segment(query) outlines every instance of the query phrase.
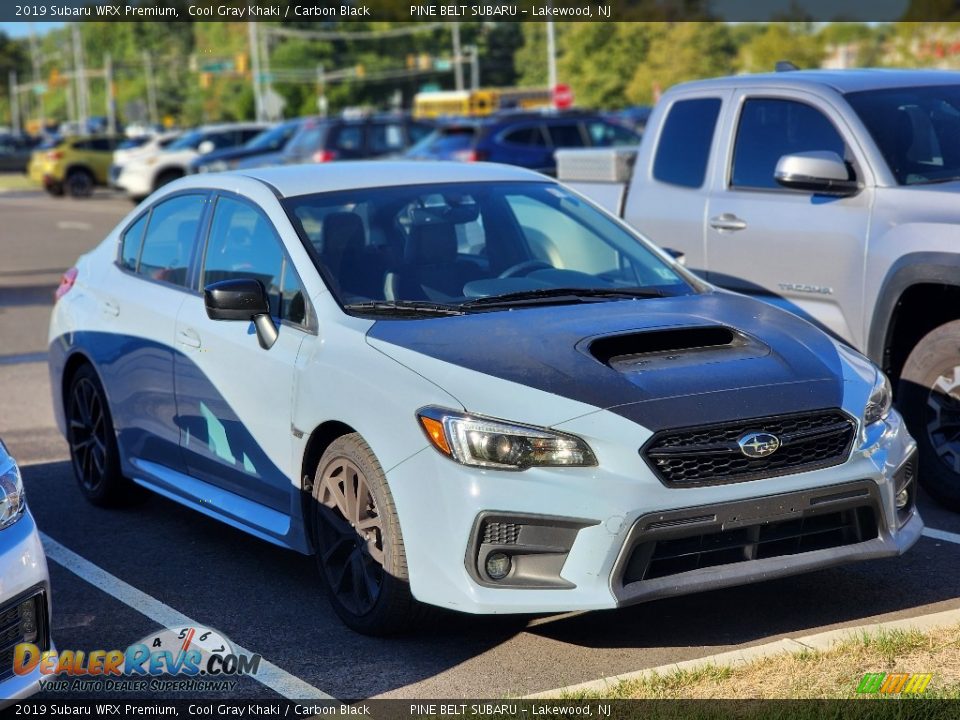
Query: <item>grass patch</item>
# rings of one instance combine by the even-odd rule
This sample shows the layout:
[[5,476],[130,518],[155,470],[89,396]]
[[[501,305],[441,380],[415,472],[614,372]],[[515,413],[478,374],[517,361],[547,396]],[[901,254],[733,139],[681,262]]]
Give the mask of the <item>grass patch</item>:
[[5,172],[0,172],[0,192],[7,191],[35,189],[37,186],[29,180],[25,174]]
[[[638,680],[625,681],[602,692],[575,694],[577,699],[630,699],[747,700],[757,698],[783,700],[817,699],[830,700],[859,698],[880,701],[901,697],[918,703],[922,699],[960,699],[960,625],[921,632],[895,630],[856,634],[825,651],[805,650],[796,654],[784,654],[743,664],[724,666],[710,665],[664,674],[651,673]],[[866,673],[889,673],[932,674],[932,679],[923,694],[919,696],[857,693],[858,684]]]

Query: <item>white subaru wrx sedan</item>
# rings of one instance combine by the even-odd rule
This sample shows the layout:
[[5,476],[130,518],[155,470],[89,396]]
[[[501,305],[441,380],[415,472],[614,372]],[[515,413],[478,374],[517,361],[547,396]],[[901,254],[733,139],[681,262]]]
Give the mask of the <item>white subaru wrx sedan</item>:
[[891,404],[889,382],[869,361],[796,316],[701,282],[634,231],[554,180],[517,168],[479,164],[383,162],[290,167],[196,176],[172,183],[150,197],[64,276],[50,326],[50,365],[55,404],[80,486],[92,503],[113,504],[135,483],[275,544],[314,555],[334,609],[351,628],[372,634],[413,627],[425,603],[473,613],[521,613],[605,608],[905,552],[923,528],[914,506],[915,446]]

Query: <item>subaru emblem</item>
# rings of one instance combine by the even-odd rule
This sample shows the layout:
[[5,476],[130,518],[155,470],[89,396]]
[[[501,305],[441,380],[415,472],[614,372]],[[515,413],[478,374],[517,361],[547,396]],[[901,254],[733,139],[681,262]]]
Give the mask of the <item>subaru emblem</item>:
[[772,434],[763,432],[747,433],[738,439],[738,445],[743,455],[750,458],[763,458],[772,454],[777,451],[781,444],[779,438]]

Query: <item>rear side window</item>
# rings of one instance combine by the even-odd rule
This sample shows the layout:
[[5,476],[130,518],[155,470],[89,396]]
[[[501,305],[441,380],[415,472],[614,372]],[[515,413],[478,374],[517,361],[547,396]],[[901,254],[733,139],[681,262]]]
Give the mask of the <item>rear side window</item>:
[[144,230],[150,213],[145,213],[124,232],[121,247],[121,267],[135,272],[142,244]]
[[405,143],[402,125],[393,123],[376,123],[371,125],[369,130],[370,134],[369,139],[370,150],[372,154],[377,155],[400,151],[405,147]]
[[637,145],[640,141],[640,137],[632,131],[625,127],[611,123],[600,121],[586,123],[592,145],[600,147],[631,145]]
[[541,129],[540,125],[531,125],[511,130],[504,134],[503,141],[511,144],[529,146],[545,146],[546,142]]
[[334,136],[330,141],[329,146],[337,150],[348,152],[358,151],[362,149],[363,145],[363,127],[359,125],[342,126],[335,131]]
[[662,182],[689,188],[700,188],[704,183],[710,150],[721,105],[719,97],[675,101],[670,109],[660,136],[653,167],[653,178]]
[[258,279],[267,291],[273,316],[299,324],[305,323],[305,304],[304,295],[299,278],[283,251],[278,237],[269,219],[261,212],[249,204],[227,197],[221,197],[216,204],[205,256],[202,285],[229,279]]
[[188,270],[205,204],[205,195],[181,195],[159,203],[152,209],[136,271],[142,276],[186,287]]
[[746,100],[742,109],[735,142],[731,186],[766,189],[783,189],[774,179],[776,165],[782,156],[807,151],[833,151],[841,158],[845,158],[845,143],[833,124],[817,109],[804,103],[788,100],[760,98]]
[[577,147],[581,147],[585,145],[584,140],[579,123],[565,123],[561,124],[548,124],[547,129],[553,146],[558,148]]

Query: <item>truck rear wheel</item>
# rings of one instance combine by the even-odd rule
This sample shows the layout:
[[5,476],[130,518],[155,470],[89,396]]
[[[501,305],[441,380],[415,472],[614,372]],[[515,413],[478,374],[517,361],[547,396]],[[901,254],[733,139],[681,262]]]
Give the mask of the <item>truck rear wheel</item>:
[[922,338],[909,355],[899,382],[897,404],[917,442],[920,455],[919,482],[930,495],[943,505],[955,511],[960,511],[960,319],[939,326]]

